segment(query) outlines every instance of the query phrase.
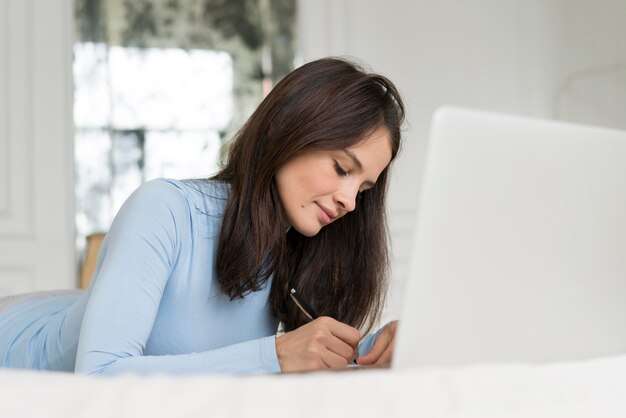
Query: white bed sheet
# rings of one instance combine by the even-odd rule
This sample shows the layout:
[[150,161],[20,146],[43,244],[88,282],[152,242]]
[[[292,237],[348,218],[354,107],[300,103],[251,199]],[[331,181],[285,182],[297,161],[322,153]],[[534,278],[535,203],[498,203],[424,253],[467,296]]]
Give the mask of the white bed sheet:
[[209,375],[191,376],[152,375],[148,376],[126,375],[111,377],[91,377],[60,373],[47,373],[0,369],[0,417],[91,417],[152,417],[348,417],[353,418],[386,417],[477,417],[548,417],[552,418],[573,417],[626,417],[626,355],[573,362],[537,365],[519,364],[491,364],[452,368],[438,368],[395,371],[378,369],[334,373],[330,372],[242,377]]

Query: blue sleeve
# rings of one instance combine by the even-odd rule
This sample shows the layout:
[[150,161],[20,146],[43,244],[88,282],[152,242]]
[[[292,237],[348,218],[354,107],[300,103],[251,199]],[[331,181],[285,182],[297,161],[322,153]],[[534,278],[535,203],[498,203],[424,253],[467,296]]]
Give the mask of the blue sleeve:
[[359,356],[363,356],[369,353],[375,342],[378,337],[386,327],[394,321],[390,321],[374,333],[367,336],[364,339],[359,345]]
[[174,373],[229,372],[263,373],[280,371],[275,349],[275,335],[203,352],[160,356],[144,356],[144,350],[152,329],[169,276],[180,254],[181,245],[179,233],[190,227],[189,205],[181,190],[164,181],[151,181],[139,188],[127,201],[120,210],[108,233],[100,255],[99,264],[90,290],[91,294],[84,316],[78,345],[75,372],[90,374],[107,374],[125,372],[170,372]]

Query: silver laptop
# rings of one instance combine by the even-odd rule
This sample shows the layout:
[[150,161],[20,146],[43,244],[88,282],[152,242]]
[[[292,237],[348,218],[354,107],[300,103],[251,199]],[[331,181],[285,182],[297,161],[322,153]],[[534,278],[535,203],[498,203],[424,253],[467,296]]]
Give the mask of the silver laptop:
[[437,110],[432,122],[412,256],[403,303],[393,368],[433,365],[452,366],[483,362],[541,362],[573,360],[626,353],[626,132],[550,121],[453,108]]

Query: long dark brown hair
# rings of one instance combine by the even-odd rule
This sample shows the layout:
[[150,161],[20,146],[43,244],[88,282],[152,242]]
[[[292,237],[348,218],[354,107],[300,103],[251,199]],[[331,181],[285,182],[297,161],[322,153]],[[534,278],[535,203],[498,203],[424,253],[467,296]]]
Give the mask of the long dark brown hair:
[[374,187],[360,195],[356,209],[325,227],[314,237],[305,237],[287,224],[275,183],[275,174],[281,166],[300,153],[314,149],[339,150],[355,145],[379,128],[385,128],[390,136],[393,160],[399,150],[404,113],[404,106],[399,93],[391,81],[383,76],[368,72],[353,62],[336,58],[327,58],[311,62],[296,69],[278,83],[235,136],[229,148],[227,164],[213,179],[231,183],[231,192],[226,205],[217,253],[217,277],[223,291],[233,299],[262,288],[273,274],[270,301],[274,315],[291,331],[307,321],[288,296],[290,288],[295,287],[320,315],[327,315],[358,328],[369,330],[378,318],[385,299],[388,277],[387,228],[385,210],[388,168],[381,173]]

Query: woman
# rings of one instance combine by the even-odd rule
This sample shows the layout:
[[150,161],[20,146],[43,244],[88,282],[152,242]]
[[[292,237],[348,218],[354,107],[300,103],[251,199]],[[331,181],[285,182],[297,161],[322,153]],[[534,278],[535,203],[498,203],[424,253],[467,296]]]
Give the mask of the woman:
[[[342,368],[356,360],[361,364],[390,362],[395,322],[361,341],[360,329],[370,331],[380,312],[386,290],[388,265],[384,206],[388,167],[399,150],[404,110],[400,96],[391,81],[379,75],[367,73],[355,65],[340,59],[321,59],[298,68],[280,81],[234,138],[226,167],[212,179],[180,181],[161,179],[146,183],[133,194],[120,210],[103,243],[92,283],[83,294],[49,294],[13,299],[0,308],[0,356],[3,366],[105,374],[121,372],[209,372],[254,373]],[[289,296],[292,287],[322,316],[310,321]],[[280,321],[287,332],[275,335]]]

